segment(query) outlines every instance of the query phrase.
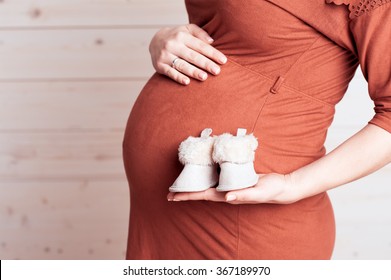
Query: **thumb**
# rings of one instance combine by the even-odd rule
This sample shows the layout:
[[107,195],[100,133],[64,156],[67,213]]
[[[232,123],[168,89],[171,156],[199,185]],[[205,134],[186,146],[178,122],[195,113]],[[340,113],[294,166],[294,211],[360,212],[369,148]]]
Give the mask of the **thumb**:
[[252,187],[247,188],[245,189],[227,192],[225,196],[225,200],[228,202],[232,202],[236,201],[243,202],[252,202],[257,200],[260,196],[260,190],[259,188],[255,188],[255,186],[257,186],[259,182],[266,174],[261,173],[257,173],[259,180],[258,178],[258,183]]
[[214,42],[213,38],[210,37],[208,33],[201,28],[194,24],[187,24],[186,27],[190,33],[191,34],[201,40],[209,44],[213,43]]
[[255,202],[259,200],[260,194],[260,189],[258,188],[251,187],[244,189],[235,191],[231,191],[226,194],[224,199],[228,202]]

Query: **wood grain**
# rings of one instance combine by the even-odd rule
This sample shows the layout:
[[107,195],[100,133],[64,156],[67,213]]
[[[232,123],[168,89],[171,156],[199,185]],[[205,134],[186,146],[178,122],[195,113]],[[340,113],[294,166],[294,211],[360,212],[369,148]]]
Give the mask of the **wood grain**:
[[0,195],[0,259],[123,259],[125,254],[129,212],[129,193],[122,161],[122,143],[124,128],[130,109],[146,80],[153,72],[148,51],[148,44],[155,31],[164,26],[183,24],[187,22],[183,1],[175,0],[160,1],[146,0],[4,0],[0,2]]
[[64,0],[60,1],[46,0],[37,0],[33,1],[19,0],[4,0],[0,2],[0,28],[24,28],[28,27],[43,28],[51,27],[60,28],[85,28],[97,26],[129,26],[136,27],[140,26],[175,25],[181,24],[187,22],[187,15],[185,10],[184,1],[178,0],[167,0],[163,1],[149,0]]
[[[122,141],[125,124],[132,105],[145,82],[154,71],[151,65],[148,47],[151,38],[160,27],[183,24],[188,21],[183,0],[0,0],[0,259],[123,259],[125,253],[129,208],[129,194],[122,162]],[[391,258],[390,196],[391,164],[379,172],[330,193],[335,209],[338,230],[334,259]],[[345,98],[338,106],[334,123],[330,129],[326,145],[328,152],[363,127],[373,115],[373,103],[369,100],[365,82],[359,70]]]
[[0,132],[22,131],[27,132],[74,132],[109,131],[123,132],[129,113],[134,102],[146,81],[102,81],[98,80],[85,82],[56,82],[12,83],[0,83]]
[[122,160],[122,146],[123,132],[95,132],[73,133],[55,132],[15,133],[1,133],[0,138],[0,184],[3,185],[10,181],[47,180],[83,180],[92,179],[101,180],[124,179],[125,175]]
[[23,80],[39,79],[43,80],[58,79],[68,80],[73,79],[77,80],[84,79],[135,79],[142,80],[150,76],[154,71],[149,57],[148,46],[151,38],[157,29],[128,29],[112,30],[99,29],[95,30],[38,30],[0,31],[0,82],[9,81],[23,82]]
[[129,214],[129,193],[127,184],[125,180],[117,180],[97,181],[82,180],[78,181],[33,181],[11,182],[0,184],[0,259],[124,259],[126,247],[127,229]]

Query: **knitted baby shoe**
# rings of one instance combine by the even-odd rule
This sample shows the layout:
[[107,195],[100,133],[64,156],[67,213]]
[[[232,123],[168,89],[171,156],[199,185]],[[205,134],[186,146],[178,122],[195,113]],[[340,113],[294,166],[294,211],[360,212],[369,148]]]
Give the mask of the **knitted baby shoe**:
[[183,170],[173,184],[169,189],[170,192],[185,192],[202,191],[207,189],[216,185],[218,178],[216,165],[213,161],[212,156],[212,151],[215,137],[210,136],[213,129],[207,128],[201,132],[201,137],[189,137],[181,143],[178,150],[179,152],[179,160],[184,166]]
[[219,178],[219,184],[216,190],[219,191],[228,191],[250,187],[255,185],[258,181],[258,176],[255,171],[253,162],[255,155],[255,151],[258,145],[258,141],[253,134],[246,135],[246,129],[238,128],[236,137],[228,133],[225,133],[217,137],[214,143],[213,153],[212,157],[215,162],[220,164],[221,171]]

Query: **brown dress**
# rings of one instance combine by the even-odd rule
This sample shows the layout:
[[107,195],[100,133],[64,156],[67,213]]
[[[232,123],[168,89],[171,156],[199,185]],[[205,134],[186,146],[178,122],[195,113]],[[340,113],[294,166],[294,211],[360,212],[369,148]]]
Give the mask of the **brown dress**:
[[170,202],[166,200],[168,189],[184,167],[178,162],[178,145],[189,136],[197,136],[206,127],[212,128],[215,136],[225,132],[235,133],[239,126],[258,137],[259,144],[255,158],[256,173],[289,173],[322,157],[325,153],[324,144],[328,128],[332,122],[336,104],[341,100],[359,63],[369,84],[369,93],[375,104],[376,115],[369,122],[391,132],[391,27],[391,0],[376,1],[280,0],[249,0],[245,1],[211,0],[186,0],[189,21],[205,29],[216,41],[212,44],[229,58],[219,76],[211,76],[204,82],[192,81],[189,86],[182,86],[162,75],[154,74],[142,90],[131,111],[123,143],[124,161],[131,194],[131,207],[127,254],[127,259],[327,259],[331,257],[334,245],[335,231],[333,211],[327,194],[323,193],[289,205],[266,204],[248,205],[233,205],[206,201]]

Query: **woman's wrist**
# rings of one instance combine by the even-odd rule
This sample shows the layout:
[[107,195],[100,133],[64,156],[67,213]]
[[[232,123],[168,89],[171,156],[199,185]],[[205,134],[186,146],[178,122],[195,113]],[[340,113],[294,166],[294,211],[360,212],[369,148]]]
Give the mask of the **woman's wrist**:
[[315,195],[345,184],[358,179],[371,173],[390,162],[391,156],[391,142],[390,134],[381,128],[371,125],[370,124],[347,140],[334,150],[323,157],[289,174],[290,179],[297,193],[297,196],[301,199]]
[[315,183],[312,176],[309,173],[308,175],[309,169],[304,167],[285,175],[290,181],[292,188],[292,195],[296,201],[310,197],[319,193],[324,191],[318,187],[323,183],[318,179]]

